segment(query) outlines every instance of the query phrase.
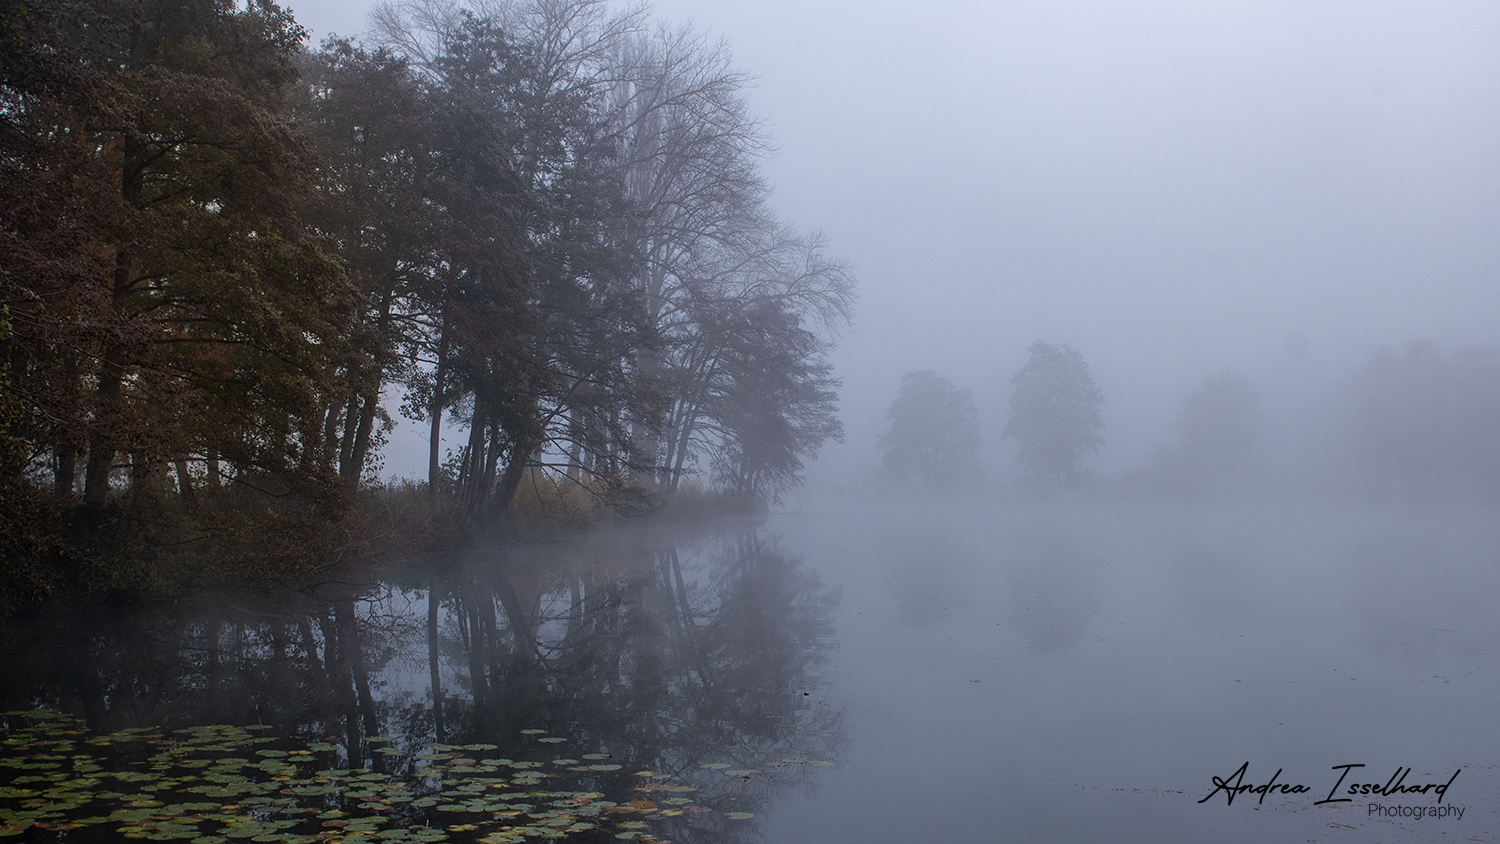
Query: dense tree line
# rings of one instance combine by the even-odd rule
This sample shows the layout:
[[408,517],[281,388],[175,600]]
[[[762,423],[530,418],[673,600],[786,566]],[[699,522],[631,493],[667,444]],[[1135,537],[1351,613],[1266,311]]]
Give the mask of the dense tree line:
[[[258,514],[244,533],[263,546],[267,517],[299,547],[345,511],[354,491],[380,469],[380,447],[392,424],[382,400],[402,396],[401,412],[431,428],[428,492],[433,508],[470,524],[502,521],[524,476],[543,470],[601,498],[669,493],[700,467],[727,489],[764,501],[797,482],[802,460],[840,432],[826,351],[849,312],[854,281],[817,238],[795,232],[773,218],[757,168],[768,141],[743,101],[745,81],[720,45],[595,0],[524,0],[464,9],[442,4],[380,7],[371,43],[335,38],[312,51],[291,15],[267,0],[3,0],[0,78],[0,271],[3,275],[6,483],[5,542],[36,545],[38,513],[84,538],[109,524],[147,532],[175,519],[171,543]],[[445,456],[438,447],[444,426],[459,427],[462,446]]]
[[1340,391],[1331,432],[1325,433],[1334,484],[1361,497],[1406,500],[1493,500],[1500,492],[1500,350],[1470,345],[1445,355],[1429,340],[1412,340],[1400,353],[1385,347],[1377,352],[1362,370],[1348,378]]
[[1316,398],[1282,409],[1275,425],[1251,379],[1231,369],[1203,380],[1185,395],[1178,416],[1176,445],[1159,447],[1145,464],[1121,477],[1121,488],[1128,493],[1184,499],[1296,493],[1374,501],[1426,502],[1491,501],[1500,491],[1500,354],[1490,347],[1468,346],[1444,354],[1429,340],[1413,340],[1400,351],[1382,348],[1357,370],[1320,384]]

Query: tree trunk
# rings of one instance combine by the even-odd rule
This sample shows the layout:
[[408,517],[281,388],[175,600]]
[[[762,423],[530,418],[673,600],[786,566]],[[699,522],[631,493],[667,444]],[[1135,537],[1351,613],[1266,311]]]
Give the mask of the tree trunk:
[[350,400],[345,417],[339,452],[339,464],[341,477],[343,477],[346,468],[350,463],[356,434],[358,426],[360,402],[359,395],[354,395]]
[[86,504],[95,507],[102,507],[107,498],[116,450],[115,443],[116,429],[121,423],[120,416],[124,362],[122,355],[112,349],[105,355],[99,377],[99,385],[96,392],[96,415],[86,464],[84,500]]
[[441,423],[445,400],[445,384],[449,339],[447,333],[445,319],[440,329],[441,334],[439,344],[433,396],[430,411],[431,418],[429,444],[429,503],[435,505],[438,499],[441,469],[440,460],[441,434]]
[[[95,415],[85,472],[84,504],[94,507],[102,507],[107,499],[119,432],[122,423],[123,383],[126,361],[119,339],[110,339],[102,358],[95,395]],[[144,166],[142,162],[143,151],[138,141],[128,137],[123,142],[123,164],[121,172],[121,195],[127,204],[138,208],[143,182]],[[124,319],[125,300],[134,285],[134,254],[122,247],[116,251],[110,317]]]
[[484,498],[484,488],[486,457],[486,433],[479,401],[476,397],[474,413],[470,421],[469,443],[466,450],[467,454],[465,474],[466,478],[462,499],[464,517],[467,522],[478,511]]
[[354,441],[347,464],[342,466],[340,474],[346,485],[352,491],[357,488],[362,475],[364,465],[372,437],[373,423],[378,403],[378,390],[375,396],[367,395],[362,398],[362,405]]
[[196,492],[193,487],[186,460],[181,457],[174,462],[177,479],[179,495],[187,512],[194,515],[199,510]]
[[[352,491],[358,486],[368,454],[373,434],[373,423],[379,405],[383,376],[390,357],[388,349],[383,346],[377,360],[379,369],[371,376],[361,396],[362,405],[356,434],[348,465],[341,467],[341,475],[347,487]],[[393,284],[388,286],[382,298],[376,322],[376,330],[383,344],[390,330],[391,312],[395,292]]]
[[528,460],[526,452],[518,447],[512,447],[505,471],[495,492],[490,511],[497,520],[504,518],[508,515],[523,476]]

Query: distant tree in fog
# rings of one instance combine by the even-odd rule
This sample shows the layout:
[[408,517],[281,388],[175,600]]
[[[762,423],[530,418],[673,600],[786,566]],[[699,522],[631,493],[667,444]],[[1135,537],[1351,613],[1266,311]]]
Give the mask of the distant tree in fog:
[[1102,444],[1102,393],[1094,382],[1080,353],[1072,347],[1038,340],[1029,348],[1030,356],[1027,362],[1011,379],[1013,390],[1008,421],[1002,436],[1018,440],[1017,463],[1033,476],[1061,481],[1075,472],[1079,460],[1088,454],[1097,454]]
[[1260,455],[1261,425],[1258,396],[1252,384],[1238,372],[1227,370],[1218,375],[1206,378],[1185,396],[1178,418],[1178,442],[1176,447],[1159,447],[1146,467],[1133,473],[1134,483],[1153,493],[1195,496],[1241,486],[1253,475]]
[[1415,340],[1399,355],[1383,348],[1355,381],[1353,393],[1346,407],[1344,429],[1351,442],[1345,476],[1361,493],[1409,496],[1500,495],[1500,354],[1495,349],[1472,347],[1459,350],[1445,358],[1429,341]]
[[891,427],[879,442],[883,471],[892,478],[903,482],[916,478],[930,488],[946,483],[969,480],[977,474],[977,454],[981,443],[976,410],[970,390],[961,389],[932,371],[913,371],[903,375],[898,396],[885,414]]
[[1179,418],[1180,441],[1179,453],[1191,482],[1200,485],[1224,484],[1242,478],[1251,471],[1260,449],[1259,399],[1253,385],[1240,373],[1228,370],[1216,376],[1207,378],[1185,398]]

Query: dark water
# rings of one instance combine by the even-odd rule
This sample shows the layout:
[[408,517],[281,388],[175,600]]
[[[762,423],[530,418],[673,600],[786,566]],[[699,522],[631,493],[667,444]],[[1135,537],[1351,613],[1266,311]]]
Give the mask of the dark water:
[[[1487,510],[1439,510],[1001,505],[968,508],[840,507],[680,532],[644,531],[414,563],[282,595],[216,594],[149,611],[50,615],[4,631],[3,709],[43,706],[81,716],[95,733],[135,727],[169,731],[197,724],[266,725],[268,735],[319,743],[322,764],[412,777],[435,746],[486,748],[453,763],[495,768],[494,758],[535,759],[551,791],[595,790],[616,804],[639,798],[641,782],[670,783],[693,801],[690,814],[645,813],[640,839],[684,842],[1137,841],[1494,841],[1500,831],[1500,730],[1495,729],[1500,649],[1500,522]],[[1207,796],[1245,765],[1239,784],[1304,786],[1304,792]],[[1435,792],[1346,795],[1349,785],[1448,785],[1440,802]],[[479,828],[451,833],[453,841],[478,839],[501,822],[466,814]],[[560,756],[608,761],[593,773],[587,764],[548,767]]]

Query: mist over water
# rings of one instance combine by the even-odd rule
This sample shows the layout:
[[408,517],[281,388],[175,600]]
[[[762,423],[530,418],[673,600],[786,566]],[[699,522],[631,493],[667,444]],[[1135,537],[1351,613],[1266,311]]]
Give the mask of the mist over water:
[[[541,766],[548,790],[661,800],[656,788],[688,788],[680,802],[703,814],[641,816],[655,836],[686,842],[972,840],[1423,841],[1488,837],[1500,824],[1499,740],[1491,726],[1500,638],[1492,610],[1500,596],[1500,528],[1488,506],[1281,502],[1208,503],[1051,500],[923,502],[828,499],[807,510],[698,526],[610,532],[546,548],[498,548],[392,567],[290,596],[220,592],[179,604],[132,611],[42,615],[6,636],[4,708],[45,705],[84,716],[94,732],[258,722],[279,736],[313,735],[323,765],[375,766],[373,777],[440,776],[432,765],[492,765],[491,755]],[[1392,783],[1450,785],[1443,797],[1397,792],[1318,805],[1351,785]],[[477,824],[475,837],[509,823],[472,799],[437,811],[442,822]],[[1370,806],[1462,809],[1462,818],[1373,815]],[[1254,789],[1272,779],[1301,791],[1226,795],[1213,778]]]
[[[1053,502],[994,507],[852,508],[839,514],[771,520],[832,581],[844,584],[838,657],[830,673],[832,689],[847,694],[851,748],[846,764],[812,798],[788,801],[767,840],[1124,840],[1294,840],[1425,841],[1493,831],[1496,785],[1486,701],[1495,685],[1496,530],[1487,508],[1408,508],[1293,504],[1152,506]],[[1467,806],[1463,820],[1394,820],[1368,816],[1368,798],[1321,806],[1347,763],[1384,785],[1399,768],[1412,767],[1406,783],[1442,782],[1462,770],[1443,803]],[[1284,768],[1278,782],[1306,785],[1311,794],[1203,799],[1248,760],[1245,784],[1260,785]],[[1432,805],[1431,795],[1372,798],[1384,804]]]

